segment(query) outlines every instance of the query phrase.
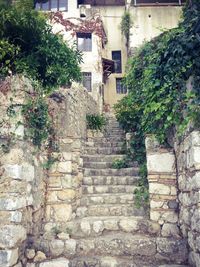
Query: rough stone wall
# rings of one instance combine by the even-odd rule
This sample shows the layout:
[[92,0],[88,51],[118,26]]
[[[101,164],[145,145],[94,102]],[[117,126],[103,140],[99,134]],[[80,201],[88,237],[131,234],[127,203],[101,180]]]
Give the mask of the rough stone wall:
[[98,108],[96,103],[92,97],[88,94],[86,89],[78,87],[80,88],[73,88],[69,91],[62,91],[64,98],[62,102],[58,105],[54,103],[53,113],[54,121],[54,128],[57,130],[56,134],[58,141],[59,152],[53,153],[53,157],[57,159],[57,160],[50,169],[48,175],[47,201],[45,225],[45,232],[51,236],[52,230],[57,232],[66,232],[66,223],[76,217],[76,210],[79,205],[79,201],[82,193],[81,191],[81,187],[83,175],[82,168],[82,155],[84,144],[86,137],[86,114],[91,114],[98,113]]
[[175,148],[177,157],[178,180],[179,190],[179,196],[180,210],[179,219],[180,227],[184,237],[188,238],[189,250],[190,248],[189,258],[189,262],[191,266],[200,266],[200,131],[194,131],[187,134],[184,139],[181,143],[176,142]]
[[1,84],[0,99],[0,119],[1,123],[0,132],[0,203],[0,267],[12,266],[16,264],[19,258],[23,259],[23,248],[27,246],[27,241],[31,235],[40,236],[41,224],[44,213],[43,205],[44,201],[45,179],[45,174],[42,169],[43,155],[36,152],[32,144],[24,140],[24,131],[23,120],[20,115],[9,117],[7,111],[11,104],[14,105],[16,112],[19,108],[18,104],[23,104],[24,100],[24,91],[31,88],[29,81],[15,76],[12,80],[7,80]]
[[[80,87],[60,90],[58,93],[54,93],[49,100],[49,104],[50,112],[53,118],[55,134],[55,143],[58,148],[52,153],[45,149],[37,150],[24,136],[26,129],[23,124],[23,119],[19,111],[20,105],[24,103],[24,91],[33,91],[30,82],[25,78],[15,77],[1,84],[0,97],[0,154],[0,258],[0,267],[5,267],[38,266],[38,262],[46,259],[46,256],[56,257],[58,252],[55,247],[56,241],[54,247],[49,240],[58,233],[64,232],[66,238],[67,232],[65,223],[73,219],[76,215],[76,209],[79,205],[79,201],[81,194],[82,170],[82,160],[81,156],[86,135],[86,113],[98,113],[99,108],[93,98],[88,93],[86,89]],[[48,158],[56,160],[48,170],[43,167],[47,162]],[[8,108],[12,105],[17,114],[11,117],[8,116]]]
[[173,151],[169,149],[162,148],[153,136],[146,137],[147,162],[148,176],[149,185],[150,201],[150,219],[154,221],[159,223],[161,227],[161,235],[165,237],[179,237],[179,230],[177,226],[178,220],[178,208],[177,191],[176,170],[175,157]]

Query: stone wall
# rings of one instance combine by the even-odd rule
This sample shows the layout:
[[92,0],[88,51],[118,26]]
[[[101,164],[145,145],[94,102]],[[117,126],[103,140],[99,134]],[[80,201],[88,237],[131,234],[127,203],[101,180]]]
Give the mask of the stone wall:
[[165,237],[175,237],[179,238],[180,233],[177,226],[178,220],[178,207],[177,192],[176,169],[176,164],[174,155],[173,150],[161,147],[157,141],[152,135],[146,138],[147,161],[148,177],[149,184],[150,202],[150,219],[154,221],[159,223],[161,228],[161,235]]
[[194,131],[186,133],[184,138],[180,141],[178,137],[175,140],[173,149],[167,149],[160,146],[153,136],[146,137],[147,161],[148,176],[150,199],[150,219],[157,222],[161,225],[161,236],[183,238],[188,240],[189,254],[189,265],[196,267],[200,266],[200,184],[200,131]]
[[[31,90],[31,85],[29,81],[23,78],[15,77],[11,80],[7,80],[1,84],[0,99],[0,134],[0,195],[0,267],[13,266],[22,266],[17,264],[19,257],[23,262],[24,258],[23,253],[24,249],[27,245],[27,240],[33,235],[36,237],[40,236],[42,221],[44,214],[44,209],[45,175],[42,166],[44,153],[39,154],[30,142],[24,140],[24,132],[23,119],[18,111],[20,106],[19,105],[24,103],[24,90]],[[13,115],[8,117],[8,108],[13,106]]]
[[179,192],[179,196],[180,210],[179,219],[180,227],[184,237],[188,238],[189,250],[189,262],[191,266],[200,266],[200,131],[195,131],[186,134],[185,137],[181,143],[176,142],[175,147],[177,159],[178,178]]
[[[25,100],[25,91],[31,93],[33,90],[30,81],[21,77],[14,77],[1,83],[0,92],[0,170],[1,177],[0,180],[0,267],[43,266],[41,262],[48,257],[58,257],[61,245],[67,246],[67,242],[73,247],[73,241],[59,241],[55,242],[53,246],[50,240],[59,234],[62,240],[69,237],[65,224],[75,217],[81,194],[82,170],[82,160],[81,156],[86,136],[86,114],[91,113],[97,113],[99,108],[94,100],[84,88],[76,87],[69,89],[62,89],[52,95],[49,99],[49,105],[50,113],[53,118],[55,134],[54,139],[56,149],[51,153],[43,146],[40,150],[36,149],[28,139],[24,138],[26,131],[20,111],[21,106]],[[61,259],[60,264],[66,266],[67,260]],[[9,109],[14,116],[8,116]]]

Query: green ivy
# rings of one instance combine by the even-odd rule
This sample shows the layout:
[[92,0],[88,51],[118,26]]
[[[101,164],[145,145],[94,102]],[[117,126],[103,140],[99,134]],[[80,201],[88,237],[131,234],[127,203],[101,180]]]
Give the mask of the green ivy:
[[[181,136],[191,121],[196,129],[200,126],[200,52],[200,4],[199,0],[193,0],[188,2],[183,12],[183,19],[177,28],[165,32],[151,41],[142,46],[130,60],[128,66],[125,81],[126,85],[129,90],[129,94],[115,105],[117,119],[125,130],[133,133],[131,148],[131,154],[138,159],[141,165],[145,160],[145,149],[144,140],[146,134],[155,134],[160,142],[168,145],[168,137],[176,132]],[[189,79],[193,81],[192,84],[193,89],[188,91],[186,85]],[[145,187],[142,186],[142,191],[136,194],[146,197]],[[145,179],[144,185],[147,184]]]
[[125,11],[122,17],[121,24],[121,31],[124,36],[125,36],[126,40],[126,45],[128,48],[129,44],[130,34],[130,30],[133,24],[133,23],[130,12],[129,11]]

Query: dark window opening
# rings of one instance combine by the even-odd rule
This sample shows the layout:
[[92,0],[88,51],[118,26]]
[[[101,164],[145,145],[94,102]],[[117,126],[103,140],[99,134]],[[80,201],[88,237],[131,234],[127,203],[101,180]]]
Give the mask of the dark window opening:
[[122,71],[121,55],[121,51],[112,51],[112,60],[114,61],[114,65],[115,73],[121,73]]
[[123,83],[123,79],[121,78],[116,78],[116,93],[119,94],[126,94],[127,92],[127,88]]
[[92,91],[92,76],[91,72],[83,72],[82,75],[82,83],[85,88],[90,92]]
[[68,9],[68,0],[53,0],[43,1],[39,0],[41,1],[36,1],[36,3],[35,7],[37,10],[50,11],[67,11]]
[[77,33],[77,45],[79,50],[82,51],[92,51],[92,34],[90,33]]

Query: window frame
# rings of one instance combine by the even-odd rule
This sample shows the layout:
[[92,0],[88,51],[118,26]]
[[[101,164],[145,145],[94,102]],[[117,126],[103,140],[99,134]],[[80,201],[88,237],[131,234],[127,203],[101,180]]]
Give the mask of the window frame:
[[[36,1],[36,5],[38,4],[38,6],[37,10],[44,11],[50,11],[54,12],[54,8],[52,11],[52,1],[54,0],[47,0],[49,1],[45,3],[37,3]],[[66,2],[65,10],[64,8],[63,10],[61,6],[60,8],[60,0],[55,0],[57,3],[57,10],[55,10],[55,12],[59,11],[63,12],[61,11],[68,11],[68,0],[65,0]],[[43,8],[43,4],[47,4],[48,3],[48,9],[43,9],[42,6]]]
[[[77,43],[77,47],[79,51],[86,52],[92,52],[92,46],[93,48],[92,41],[92,33],[90,32],[85,33],[79,32],[76,33]],[[79,46],[79,39],[82,39],[83,41],[83,47],[82,49],[80,44]],[[87,38],[88,40],[89,38],[90,42],[89,47],[88,44],[86,42]],[[88,38],[87,37],[88,35]]]
[[[124,85],[122,83],[123,78],[119,77],[121,78],[116,78],[116,82],[115,80],[116,84],[116,94],[123,95],[127,94],[128,90],[127,92],[127,87]],[[120,83],[120,88],[118,88],[118,80],[120,82],[119,85]]]
[[[112,53],[112,60],[114,61],[114,73],[122,73],[122,55],[121,50],[113,50]],[[120,57],[117,61],[117,59],[114,59],[114,53],[117,53],[115,54],[119,53]],[[115,66],[118,66],[117,69]]]
[[[85,88],[86,88],[88,92],[92,92],[92,72],[82,72],[82,84],[84,87]],[[89,88],[87,85],[87,80],[89,80]],[[85,81],[84,78],[87,78]]]

